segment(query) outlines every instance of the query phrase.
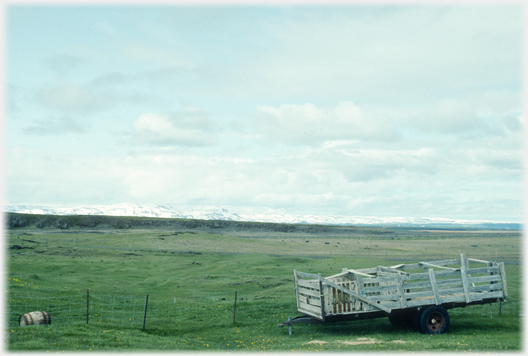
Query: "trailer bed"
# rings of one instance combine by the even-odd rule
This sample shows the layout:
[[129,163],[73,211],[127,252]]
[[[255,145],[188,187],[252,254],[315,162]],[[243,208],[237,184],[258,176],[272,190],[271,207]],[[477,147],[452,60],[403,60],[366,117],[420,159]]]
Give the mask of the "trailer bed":
[[410,264],[401,264],[389,267],[381,266],[356,270],[344,268],[340,273],[327,277],[316,274],[301,272],[294,270],[297,311],[304,315],[283,324],[288,326],[296,321],[313,323],[373,318],[410,314],[414,315],[425,307],[438,306],[448,309],[470,305],[497,302],[507,297],[507,287],[504,263],[471,259],[460,253],[457,259],[421,262]]

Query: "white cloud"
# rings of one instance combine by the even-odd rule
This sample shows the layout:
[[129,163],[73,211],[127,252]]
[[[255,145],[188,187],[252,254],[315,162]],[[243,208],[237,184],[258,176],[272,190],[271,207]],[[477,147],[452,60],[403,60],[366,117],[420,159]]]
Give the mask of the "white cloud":
[[507,115],[509,116],[501,117],[500,121],[508,131],[513,132],[518,132],[522,130],[523,124],[522,118],[523,117],[519,116]]
[[192,147],[211,146],[217,143],[216,133],[208,131],[207,127],[203,127],[204,120],[196,122],[186,117],[179,120],[172,120],[166,115],[159,115],[151,113],[146,113],[141,115],[133,124],[133,139],[136,143],[158,146],[188,146]]
[[468,98],[475,93],[482,94],[518,85],[521,54],[521,12],[518,6],[469,6],[465,7],[443,6],[407,6],[386,8],[340,8],[336,11],[323,8],[311,9],[285,16],[288,20],[259,23],[264,39],[274,42],[248,63],[244,63],[232,73],[235,77],[234,82],[246,87],[246,92],[236,91],[242,95],[277,98],[296,97],[311,102],[347,98],[363,98],[367,101],[375,101],[382,105],[397,106],[412,102],[416,105],[426,106],[442,97],[451,96]]
[[46,135],[58,135],[70,133],[86,133],[87,131],[84,127],[71,118],[64,117],[60,118],[55,118],[36,120],[34,124],[23,129],[24,134],[41,136]]
[[126,196],[126,188],[122,184],[123,175],[122,164],[118,159],[108,156],[81,155],[62,152],[47,152],[41,149],[37,150],[22,146],[15,146],[8,151],[6,175],[7,186],[6,197],[9,200],[23,203],[34,202],[40,203],[75,204],[79,202],[95,204],[99,202],[120,201]]
[[196,66],[193,62],[188,60],[186,55],[180,47],[167,46],[167,47],[157,45],[147,42],[131,41],[129,42],[119,44],[118,50],[131,61],[135,61],[139,64],[144,64],[152,68],[173,68],[173,67],[189,69],[195,68]]
[[113,108],[120,102],[130,102],[137,103],[142,101],[142,97],[133,94],[108,88],[100,88],[94,85],[79,84],[71,82],[58,82],[50,86],[45,86],[36,92],[35,99],[41,106],[54,112],[63,114],[67,113],[82,114],[92,114],[107,111]]
[[411,116],[409,120],[410,125],[419,131],[442,134],[454,134],[465,133],[473,131],[483,131],[486,125],[485,121],[478,117],[476,109],[465,103],[455,100],[441,100],[432,109],[417,115]]
[[79,65],[85,61],[80,57],[66,54],[64,55],[56,55],[49,58],[43,60],[43,64],[50,69],[59,75],[63,75],[68,73],[79,66]]
[[[8,198],[12,201],[43,203],[51,201],[74,203],[111,203],[127,201],[174,205],[211,205],[268,207],[315,214],[319,212],[354,215],[401,216],[423,216],[426,207],[428,216],[468,218],[489,218],[516,217],[519,209],[514,202],[520,192],[520,167],[500,168],[509,151],[493,153],[495,142],[489,150],[471,151],[466,146],[439,154],[435,149],[427,148],[400,150],[374,148],[353,150],[349,145],[293,152],[287,157],[282,156],[248,159],[220,155],[174,154],[169,151],[158,151],[154,154],[141,154],[123,159],[119,157],[55,153],[16,147],[10,150],[7,170],[9,185]],[[138,127],[155,132],[160,130],[171,131],[171,127],[163,117],[156,117],[152,120],[138,122]],[[508,160],[515,165],[516,158]]]
[[[399,214],[477,215],[492,217],[517,214],[521,199],[522,108],[521,103],[521,12],[518,6],[464,6],[312,7],[189,9],[140,8],[122,13],[96,9],[93,26],[76,26],[87,14],[75,8],[61,9],[69,21],[58,23],[51,22],[50,12],[33,9],[31,18],[10,17],[8,65],[9,143],[30,146],[33,150],[9,147],[9,195],[19,200],[50,202],[67,199],[76,204],[90,199],[95,203],[130,201],[171,204],[266,205],[316,212],[322,210],[362,215]],[[89,117],[92,128],[83,135],[45,136],[55,132],[82,132]],[[67,75],[68,81],[57,81],[56,73]]]
[[276,140],[286,143],[316,145],[322,142],[344,140],[379,141],[391,141],[399,139],[399,133],[394,123],[390,119],[366,116],[353,102],[342,101],[333,109],[321,109],[312,104],[296,105],[283,105],[277,108],[268,106],[257,106],[256,121],[256,127],[268,140]]

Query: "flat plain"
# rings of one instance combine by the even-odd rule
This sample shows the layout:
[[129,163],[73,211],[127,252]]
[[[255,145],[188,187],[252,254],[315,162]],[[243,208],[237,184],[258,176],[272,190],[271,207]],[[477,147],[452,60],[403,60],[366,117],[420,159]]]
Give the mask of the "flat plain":
[[[521,293],[522,251],[520,231],[502,230],[458,230],[380,227],[343,229],[274,227],[269,229],[259,223],[245,228],[229,226],[225,228],[176,228],[172,226],[113,227],[108,225],[81,227],[71,223],[67,229],[50,226],[38,228],[31,224],[5,231],[7,308],[5,334],[7,350],[70,351],[221,351],[266,351],[270,352],[293,351],[370,351],[415,352],[447,351],[451,352],[522,351]],[[360,268],[395,265],[402,262],[458,257],[459,251],[477,259],[505,261],[509,296],[505,303],[450,309],[451,325],[447,333],[439,335],[420,334],[413,329],[395,328],[386,318],[325,324],[294,324],[291,337],[287,329],[276,326],[296,315],[293,269],[330,276],[345,268]],[[57,310],[57,301],[68,299],[80,302],[68,308],[78,309],[78,317],[64,319],[52,317],[52,325],[17,327],[20,300],[36,302]],[[105,308],[103,316],[100,301],[132,296],[137,308],[117,321],[111,318]],[[90,299],[90,309],[86,308],[87,293]],[[149,295],[146,316],[143,309]]]

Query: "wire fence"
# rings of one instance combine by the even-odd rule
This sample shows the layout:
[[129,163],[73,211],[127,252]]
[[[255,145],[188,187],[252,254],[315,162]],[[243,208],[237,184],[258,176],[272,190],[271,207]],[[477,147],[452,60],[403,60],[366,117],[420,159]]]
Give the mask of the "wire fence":
[[105,323],[124,326],[126,324],[132,326],[142,326],[146,304],[146,296],[137,296],[94,294],[88,291],[84,293],[65,294],[60,292],[55,295],[37,296],[29,294],[12,294],[8,299],[8,326],[15,326],[19,325],[19,319],[21,315],[34,311],[47,311],[51,316],[53,323],[66,324],[80,322],[91,323]]
[[[233,302],[237,296],[220,292],[218,296],[196,297],[177,297],[166,295],[127,295],[107,294],[90,291],[82,292],[69,292],[50,290],[41,290],[37,291],[11,291],[6,303],[7,311],[7,327],[15,327],[19,325],[19,319],[22,315],[36,311],[47,311],[51,318],[51,324],[55,325],[76,324],[96,324],[126,328],[176,327],[180,323],[190,319],[205,319],[211,316],[204,314],[214,308],[220,310],[223,314],[224,320],[234,320]],[[242,300],[248,305],[248,296],[239,299],[239,308]]]

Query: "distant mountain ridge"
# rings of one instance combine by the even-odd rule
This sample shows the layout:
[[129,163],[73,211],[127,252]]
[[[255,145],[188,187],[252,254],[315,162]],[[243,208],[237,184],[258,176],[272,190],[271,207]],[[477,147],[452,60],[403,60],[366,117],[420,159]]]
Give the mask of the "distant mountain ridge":
[[303,224],[340,225],[384,225],[414,227],[467,227],[488,228],[521,229],[523,224],[508,222],[499,222],[429,218],[385,217],[364,217],[329,215],[310,215],[286,213],[272,209],[260,210],[253,208],[240,208],[240,212],[232,212],[225,208],[217,206],[181,207],[179,208],[163,205],[128,203],[121,203],[109,205],[95,205],[72,207],[60,207],[48,205],[8,205],[3,208],[5,212],[32,214],[57,215],[95,215],[141,217],[172,218],[206,220],[216,220],[277,223]]

